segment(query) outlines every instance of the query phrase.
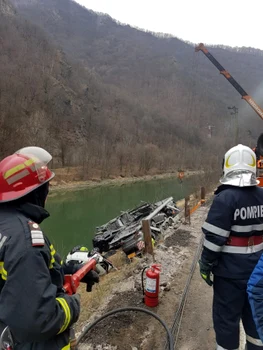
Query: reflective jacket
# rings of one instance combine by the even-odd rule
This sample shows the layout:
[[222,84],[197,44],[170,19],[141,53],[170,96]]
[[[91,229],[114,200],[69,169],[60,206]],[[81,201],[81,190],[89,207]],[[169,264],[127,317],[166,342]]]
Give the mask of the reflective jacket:
[[[201,259],[205,263],[213,263],[213,274],[223,277],[237,279],[248,279],[263,251],[263,189],[257,186],[247,187],[238,187],[221,185],[217,190],[206,220],[202,227],[205,237]],[[244,242],[239,245],[233,243],[240,241]]]
[[263,340],[263,256],[262,254],[255,268],[252,273],[248,282],[247,290],[248,296],[253,316],[256,326],[258,334],[262,342]]
[[14,350],[69,350],[69,326],[77,320],[79,313],[79,305],[75,298],[64,294],[62,289],[64,276],[63,271],[54,248],[43,234],[39,223],[50,214],[41,207],[27,203],[16,207],[5,203],[0,206],[0,322],[10,327],[16,344]]

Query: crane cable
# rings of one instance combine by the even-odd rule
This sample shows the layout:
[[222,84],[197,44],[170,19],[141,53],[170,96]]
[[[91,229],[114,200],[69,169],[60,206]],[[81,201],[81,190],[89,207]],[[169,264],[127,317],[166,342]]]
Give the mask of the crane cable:
[[193,107],[196,95],[196,91],[197,83],[196,84],[197,76],[197,72],[199,63],[199,59],[195,52],[193,52],[192,61],[192,65],[191,70],[192,74],[191,75],[193,78],[191,84],[192,84],[191,87],[192,87],[189,91],[187,105],[188,106],[186,116],[186,120],[189,126],[192,117]]

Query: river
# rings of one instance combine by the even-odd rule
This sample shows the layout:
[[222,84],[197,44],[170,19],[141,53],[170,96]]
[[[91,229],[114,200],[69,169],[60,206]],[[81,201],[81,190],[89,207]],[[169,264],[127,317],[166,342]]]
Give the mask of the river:
[[177,178],[172,178],[139,182],[118,186],[107,186],[64,192],[60,191],[53,193],[48,199],[46,209],[52,214],[49,218],[45,220],[41,226],[52,242],[63,257],[69,252],[72,247],[80,244],[92,249],[92,240],[96,226],[100,226],[118,215],[122,211],[135,207],[145,201],[155,202],[171,196],[177,201],[196,190],[196,185],[198,182],[196,176],[192,176],[184,179],[182,185]]

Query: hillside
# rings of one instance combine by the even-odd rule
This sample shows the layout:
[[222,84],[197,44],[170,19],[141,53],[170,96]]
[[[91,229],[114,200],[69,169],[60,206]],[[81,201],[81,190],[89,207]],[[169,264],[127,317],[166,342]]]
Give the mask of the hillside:
[[[0,40],[1,44],[0,59],[0,72],[1,76],[0,85],[0,103],[1,117],[0,122],[1,156],[8,154],[26,144],[35,144],[46,147],[54,153],[59,162],[63,164],[63,145],[69,143],[78,136],[82,119],[97,103],[98,98],[90,98],[83,107],[83,101],[86,97],[85,86],[82,85],[81,70],[68,61],[63,52],[52,44],[44,32],[39,28],[32,24],[16,13],[8,1],[0,0]],[[90,95],[96,95],[96,85],[93,83]]]
[[[41,94],[36,103],[42,105],[46,100],[45,110],[52,105],[52,112],[45,118],[40,118],[42,123],[59,126],[55,137],[58,156],[58,165],[83,165],[83,177],[95,176],[97,172],[105,178],[111,174],[142,174],[150,172],[163,172],[181,167],[212,167],[220,165],[222,154],[226,148],[233,144],[234,124],[227,107],[234,104],[240,108],[240,139],[253,145],[262,122],[233,89],[200,52],[195,54],[193,45],[165,35],[159,36],[120,24],[105,15],[99,15],[82,7],[72,0],[11,0],[17,9],[17,14],[12,21],[23,21],[24,25],[33,28],[36,34],[45,37],[48,47],[52,47],[53,52],[59,52],[59,60],[49,57],[44,58],[46,82],[55,78],[49,67],[56,63],[56,79],[63,87],[58,93],[64,95],[57,99],[57,94],[54,90],[46,99]],[[218,59],[256,100],[259,104],[263,104],[261,96],[256,93],[263,79],[262,60],[262,52],[258,50],[221,48],[211,48]],[[27,53],[27,63],[34,51],[31,35],[22,40],[30,41],[31,48]],[[214,125],[212,138],[207,138],[209,125]],[[70,74],[62,75],[62,67],[69,67]],[[54,143],[54,133],[48,132],[50,139]],[[52,123],[53,114],[57,115],[58,121]],[[43,54],[39,50],[39,57],[45,56],[49,49]],[[67,125],[66,130],[61,130],[62,125]],[[20,35],[20,28],[15,35]]]
[[[37,23],[41,24],[66,52],[96,70],[105,82],[117,85],[130,91],[137,97],[147,98],[152,103],[159,105],[160,101],[173,103],[170,107],[178,106],[178,101],[185,102],[185,98],[190,92],[197,95],[197,99],[209,96],[202,105],[211,103],[212,96],[218,104],[222,100],[229,103],[240,100],[235,90],[216,74],[218,73],[208,60],[200,54],[195,54],[193,46],[178,39],[164,35],[155,35],[132,28],[128,25],[121,25],[106,15],[99,15],[82,7],[71,0],[40,0],[36,1],[22,0],[13,0],[25,14]],[[254,94],[262,82],[263,74],[262,51],[248,48],[234,49],[226,48],[214,48],[213,52],[219,60],[244,87],[250,94]],[[179,112],[185,113],[186,105],[182,104]],[[259,96],[258,104],[263,104],[263,97]],[[193,93],[193,84],[196,84],[196,89]],[[202,109],[202,113],[206,115],[206,111]]]

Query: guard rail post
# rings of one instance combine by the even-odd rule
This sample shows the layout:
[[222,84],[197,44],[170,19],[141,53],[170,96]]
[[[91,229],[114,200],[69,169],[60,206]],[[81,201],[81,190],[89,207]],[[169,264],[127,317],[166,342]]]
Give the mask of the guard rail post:
[[145,219],[143,220],[142,221],[142,230],[144,235],[145,249],[145,253],[147,253],[153,255],[153,250],[152,239],[151,234],[150,221],[149,219]]
[[190,196],[186,196],[188,197],[185,197],[185,224],[189,224],[189,226],[191,222],[190,217]]
[[201,205],[204,205],[205,203],[205,187],[201,187]]

